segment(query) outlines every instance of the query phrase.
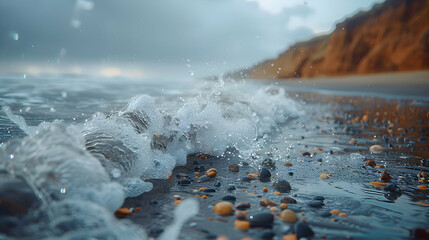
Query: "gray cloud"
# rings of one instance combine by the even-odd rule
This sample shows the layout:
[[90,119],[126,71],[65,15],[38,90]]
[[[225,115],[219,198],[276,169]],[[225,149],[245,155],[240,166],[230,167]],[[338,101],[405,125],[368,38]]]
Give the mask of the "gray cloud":
[[[306,16],[312,14],[312,9],[304,5],[284,9],[281,14],[274,15],[260,10],[256,3],[242,0],[190,0],[186,1],[168,0],[147,1],[137,0],[122,1],[110,0],[94,1],[94,8],[89,11],[80,11],[76,15],[76,1],[43,0],[15,0],[11,1],[0,1],[0,61],[55,62],[60,58],[65,63],[85,62],[100,63],[139,63],[156,64],[160,62],[171,64],[183,64],[183,59],[190,59],[196,71],[212,74],[251,64],[276,55],[288,45],[299,39],[309,38],[313,32],[307,28],[287,29],[287,23],[291,16]],[[78,28],[72,26],[72,21],[78,17],[80,24]],[[15,41],[10,35],[15,32],[19,34],[19,40]]]

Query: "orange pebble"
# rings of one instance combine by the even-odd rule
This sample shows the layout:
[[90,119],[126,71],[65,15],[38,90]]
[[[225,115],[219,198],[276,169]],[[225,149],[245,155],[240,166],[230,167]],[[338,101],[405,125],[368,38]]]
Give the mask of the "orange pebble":
[[340,211],[337,209],[332,209],[330,212],[331,214],[336,215],[340,214]]
[[274,194],[279,195],[281,195],[281,192],[277,191],[274,191]]
[[220,202],[219,202],[213,207],[213,211],[218,214],[221,215],[231,215],[233,207],[231,203],[224,201]]
[[142,209],[140,207],[136,207],[135,210],[136,211],[140,211]]
[[129,208],[120,208],[115,211],[115,216],[120,217],[124,217],[130,214],[131,214],[131,212]]
[[349,216],[345,213],[339,213],[339,216],[342,217],[346,217]]
[[286,203],[281,203],[280,206],[281,209],[287,209],[288,208]]
[[172,203],[175,205],[179,205],[182,201],[180,200],[176,200]]
[[202,195],[201,198],[203,199],[207,199],[209,197],[206,195]]
[[427,189],[427,186],[425,185],[418,185],[417,187],[420,189],[425,190],[423,189]]
[[298,240],[297,236],[294,234],[290,234],[286,235],[283,235],[282,240]]
[[270,190],[266,187],[265,187],[261,190],[264,192],[268,192]]
[[205,189],[207,189],[207,187],[201,187],[198,191],[200,192],[204,190]]
[[201,196],[197,194],[196,193],[195,197],[198,198]]
[[246,230],[250,228],[250,222],[248,221],[239,220],[235,220],[234,223],[234,228],[242,230]]

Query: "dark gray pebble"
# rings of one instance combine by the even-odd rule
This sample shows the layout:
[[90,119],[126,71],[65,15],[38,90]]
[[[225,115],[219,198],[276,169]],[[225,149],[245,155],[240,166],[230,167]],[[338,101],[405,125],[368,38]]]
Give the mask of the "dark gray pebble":
[[280,199],[281,203],[293,204],[297,204],[297,201],[293,198],[286,196],[284,196]]
[[318,200],[315,200],[311,201],[307,204],[311,207],[316,208],[320,208],[324,206],[324,203],[322,201]]
[[252,180],[252,179],[248,177],[245,177],[241,178],[241,181],[244,182],[251,182]]
[[275,234],[272,230],[264,230],[261,235],[261,239],[268,240],[270,240],[274,238]]
[[289,176],[293,176],[295,174],[292,172],[288,172],[288,173]]
[[237,189],[236,188],[233,184],[229,184],[227,188],[228,191],[232,191]]
[[264,159],[261,165],[264,167],[271,169],[275,169],[276,168],[275,161],[270,158],[266,158],[268,159]]
[[245,210],[249,208],[250,208],[250,204],[246,202],[242,202],[244,203],[240,203],[236,206],[235,207],[236,209],[241,210]]
[[149,204],[152,205],[157,205],[158,203],[158,201],[154,200],[150,200]]
[[313,231],[308,224],[308,223],[299,221],[301,222],[296,223],[294,227],[294,230],[296,234],[298,239],[302,238],[303,237],[309,237],[314,236],[314,232]]
[[324,212],[323,212],[319,215],[322,217],[330,217],[332,214],[330,212],[326,211]]
[[184,179],[179,181],[178,180],[178,185],[187,185],[191,184],[191,181],[188,179]]
[[235,202],[236,201],[236,197],[231,195],[227,195],[223,197],[222,198],[223,201],[228,201]]
[[394,192],[397,193],[401,193],[401,189],[394,183],[389,183],[384,189],[384,191]]
[[214,188],[215,187],[219,188],[221,186],[221,182],[217,182],[214,184]]
[[316,196],[312,199],[315,200],[323,201],[326,199],[322,196]]
[[210,178],[206,175],[204,175],[199,178],[200,182],[206,182],[210,181]]
[[268,228],[272,228],[274,220],[274,218],[273,214],[265,212],[261,212],[251,215],[249,218],[250,224],[252,228],[257,227]]
[[305,156],[311,156],[311,153],[307,151],[305,152],[303,152],[302,155]]
[[291,187],[289,183],[285,180],[276,180],[273,184],[274,189],[275,189],[280,192],[285,193],[290,191],[291,189]]
[[206,193],[212,193],[216,192],[216,190],[212,188],[206,188],[208,189],[204,189],[203,192]]
[[270,182],[271,173],[270,172],[267,168],[262,168],[259,173],[259,180],[262,182]]
[[421,137],[417,140],[421,143],[426,143],[426,138],[425,137]]

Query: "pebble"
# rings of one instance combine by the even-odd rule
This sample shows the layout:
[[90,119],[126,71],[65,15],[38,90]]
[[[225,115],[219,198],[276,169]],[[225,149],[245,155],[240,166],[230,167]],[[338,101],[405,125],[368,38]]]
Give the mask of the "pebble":
[[288,235],[283,235],[282,240],[298,240],[297,236],[294,234],[286,234]]
[[293,176],[295,174],[292,172],[288,172],[288,173],[289,176]]
[[333,215],[337,215],[341,212],[337,209],[333,209],[328,213],[331,213]]
[[227,188],[228,191],[232,191],[237,189],[236,188],[233,184],[229,184]]
[[339,213],[338,216],[342,217],[346,217],[349,216],[345,213]]
[[248,177],[245,177],[241,178],[241,181],[244,182],[251,182],[252,180],[252,179]]
[[426,185],[418,185],[417,187],[422,190],[424,190],[428,188]]
[[322,173],[321,175],[320,173],[320,178],[324,179],[328,179],[330,177],[326,174]]
[[210,178],[206,175],[204,175],[199,178],[200,182],[206,182],[210,181]]
[[181,204],[182,201],[180,200],[176,200],[172,203],[175,205],[177,205]]
[[221,182],[216,182],[214,185],[214,187],[219,188],[221,186]]
[[212,193],[216,192],[216,190],[212,188],[205,188],[207,189],[203,189],[202,192],[207,193]]
[[261,239],[268,240],[270,240],[274,238],[275,234],[272,230],[266,230],[264,231],[263,231],[261,235]]
[[383,151],[383,147],[379,145],[373,145],[369,148],[370,152],[375,153],[379,153]]
[[314,234],[313,230],[312,230],[308,224],[309,223],[303,222],[297,222],[299,223],[295,224],[294,229],[298,239],[300,239],[304,237],[312,237]]
[[282,210],[289,208],[288,207],[286,203],[282,203],[279,205]]
[[190,183],[192,182],[188,179],[182,179],[184,180],[179,180],[178,183],[178,185],[183,185],[181,186],[186,185],[192,184]]
[[293,166],[292,163],[291,163],[288,161],[287,161],[282,164],[285,166],[289,166],[287,167]]
[[324,211],[326,212],[323,212],[319,215],[322,217],[330,217],[332,214],[330,212]]
[[212,178],[216,177],[217,173],[217,170],[214,168],[210,168],[210,169],[206,171],[207,176],[211,178]]
[[268,192],[270,190],[266,187],[265,187],[261,190],[264,192]]
[[280,199],[281,203],[293,204],[297,204],[297,201],[293,198],[286,196],[284,196]]
[[246,230],[250,228],[250,222],[248,221],[239,220],[235,220],[234,223],[234,228],[242,230]]
[[298,217],[296,215],[293,211],[289,209],[284,209],[279,215],[279,217],[282,221],[290,223],[294,223],[298,221]]
[[128,208],[120,208],[115,211],[115,216],[119,218],[122,218],[132,213],[130,209]]
[[276,168],[275,161],[270,158],[266,158],[268,159],[264,159],[261,165],[264,167],[271,169],[275,169]]
[[315,200],[323,201],[326,199],[322,196],[316,196],[312,199]]
[[259,181],[264,182],[270,182],[271,173],[270,172],[267,168],[262,168],[259,173]]
[[235,210],[235,215],[237,218],[238,219],[244,220],[246,216],[248,213],[248,211],[244,210],[245,211],[239,210]]
[[261,213],[257,213],[251,216],[250,217],[250,224],[252,228],[257,227],[268,228],[272,228],[273,222],[274,222],[274,218],[273,214],[265,212],[259,212]]
[[400,194],[401,193],[401,189],[394,183],[390,183],[383,189],[386,191],[387,191]]
[[376,162],[373,160],[367,160],[364,164],[365,166],[369,166],[374,167],[376,166]]
[[259,175],[258,173],[251,173],[247,175],[250,179],[255,180],[257,180]]
[[311,156],[311,153],[307,151],[305,152],[303,152],[302,155],[305,156]]
[[217,214],[222,215],[231,215],[232,213],[233,206],[232,205],[230,202],[222,201],[223,202],[219,202],[213,207],[213,211]]
[[176,194],[171,197],[177,199],[175,200],[180,200],[183,198],[179,195]]
[[250,203],[246,202],[240,202],[236,204],[235,207],[236,209],[241,210],[245,210],[251,207]]
[[289,183],[285,180],[276,180],[273,184],[274,189],[275,189],[280,192],[285,193],[290,191],[291,189],[291,187]]
[[381,176],[380,179],[384,181],[388,181],[392,179],[392,178],[388,173],[384,171]]
[[318,200],[315,200],[311,201],[307,204],[311,207],[316,208],[320,208],[324,206],[324,203],[322,201]]
[[278,205],[270,200],[264,199],[262,200],[260,200],[260,205],[264,207],[272,206],[276,206]]
[[228,169],[230,170],[228,171],[235,172],[239,172],[239,166],[236,164],[231,164],[232,165],[229,165]]
[[235,202],[236,201],[236,197],[231,195],[227,195],[221,198],[223,199],[221,200],[226,201]]

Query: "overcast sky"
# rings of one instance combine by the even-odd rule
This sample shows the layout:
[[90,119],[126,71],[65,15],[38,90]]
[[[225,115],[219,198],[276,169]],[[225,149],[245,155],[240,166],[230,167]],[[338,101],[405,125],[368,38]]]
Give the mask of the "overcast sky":
[[361,10],[367,10],[376,2],[382,0],[362,0],[356,1],[332,0],[120,0],[0,0],[0,72],[10,71],[34,73],[58,71],[81,73],[94,72],[112,76],[126,73],[130,76],[142,77],[173,76],[207,76],[251,65],[276,56],[287,48],[292,43],[331,31],[337,22]]

